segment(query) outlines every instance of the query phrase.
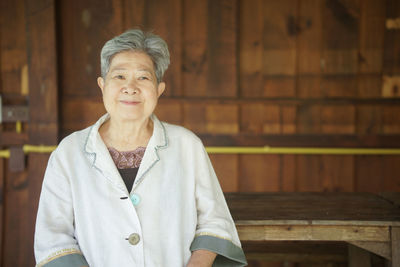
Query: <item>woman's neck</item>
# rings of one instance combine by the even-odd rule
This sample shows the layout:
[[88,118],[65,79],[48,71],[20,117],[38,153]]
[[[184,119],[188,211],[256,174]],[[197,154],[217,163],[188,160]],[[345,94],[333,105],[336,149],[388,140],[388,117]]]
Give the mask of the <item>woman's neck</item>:
[[140,146],[146,147],[149,140],[152,134],[153,128],[153,124],[152,119],[148,118],[144,120],[135,122],[129,121],[120,121],[111,118],[100,127],[99,132],[103,140],[107,147],[112,147],[119,151],[130,151],[135,149]]

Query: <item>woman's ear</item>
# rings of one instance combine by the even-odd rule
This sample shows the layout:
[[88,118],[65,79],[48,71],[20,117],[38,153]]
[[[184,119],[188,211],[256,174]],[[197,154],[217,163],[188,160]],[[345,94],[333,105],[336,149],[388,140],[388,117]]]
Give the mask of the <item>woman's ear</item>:
[[165,82],[160,82],[158,85],[157,91],[158,93],[158,97],[160,97],[164,91],[166,86]]
[[102,77],[98,77],[97,80],[98,85],[100,88],[103,94],[104,92],[104,79]]

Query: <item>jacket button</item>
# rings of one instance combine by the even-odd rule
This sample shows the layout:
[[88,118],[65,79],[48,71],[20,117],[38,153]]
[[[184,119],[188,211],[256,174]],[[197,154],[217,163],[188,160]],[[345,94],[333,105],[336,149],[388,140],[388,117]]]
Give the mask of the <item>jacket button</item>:
[[132,194],[130,197],[131,201],[134,206],[138,205],[140,202],[140,197],[136,194]]
[[128,239],[129,243],[132,245],[136,245],[138,244],[140,240],[140,236],[136,233],[134,233],[130,235]]

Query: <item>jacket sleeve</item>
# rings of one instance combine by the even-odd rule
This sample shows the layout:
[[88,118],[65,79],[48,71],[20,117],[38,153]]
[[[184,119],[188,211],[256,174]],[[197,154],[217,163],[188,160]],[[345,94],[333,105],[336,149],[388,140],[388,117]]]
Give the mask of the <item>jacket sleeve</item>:
[[247,264],[245,256],[243,252],[234,222],[231,216],[221,188],[209,158],[201,142],[196,151],[195,171],[196,175],[196,187],[195,192],[196,196],[197,216],[197,222],[196,235],[191,245],[191,251],[202,249],[208,250],[217,253],[213,266],[246,266]]
[[71,194],[71,188],[68,178],[60,175],[60,164],[57,165],[56,152],[53,152],[50,157],[43,181],[38,210],[35,230],[34,247],[35,255],[37,266],[54,267],[60,267],[67,266],[71,267],[78,266],[89,266],[80,250],[78,243],[74,236],[74,215]]

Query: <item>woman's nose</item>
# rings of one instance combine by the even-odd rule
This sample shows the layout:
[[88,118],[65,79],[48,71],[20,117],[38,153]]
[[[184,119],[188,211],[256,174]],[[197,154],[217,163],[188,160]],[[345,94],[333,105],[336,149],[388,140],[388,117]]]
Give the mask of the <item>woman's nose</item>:
[[126,94],[136,94],[138,91],[137,83],[134,81],[127,81],[126,86],[125,84],[123,92]]

